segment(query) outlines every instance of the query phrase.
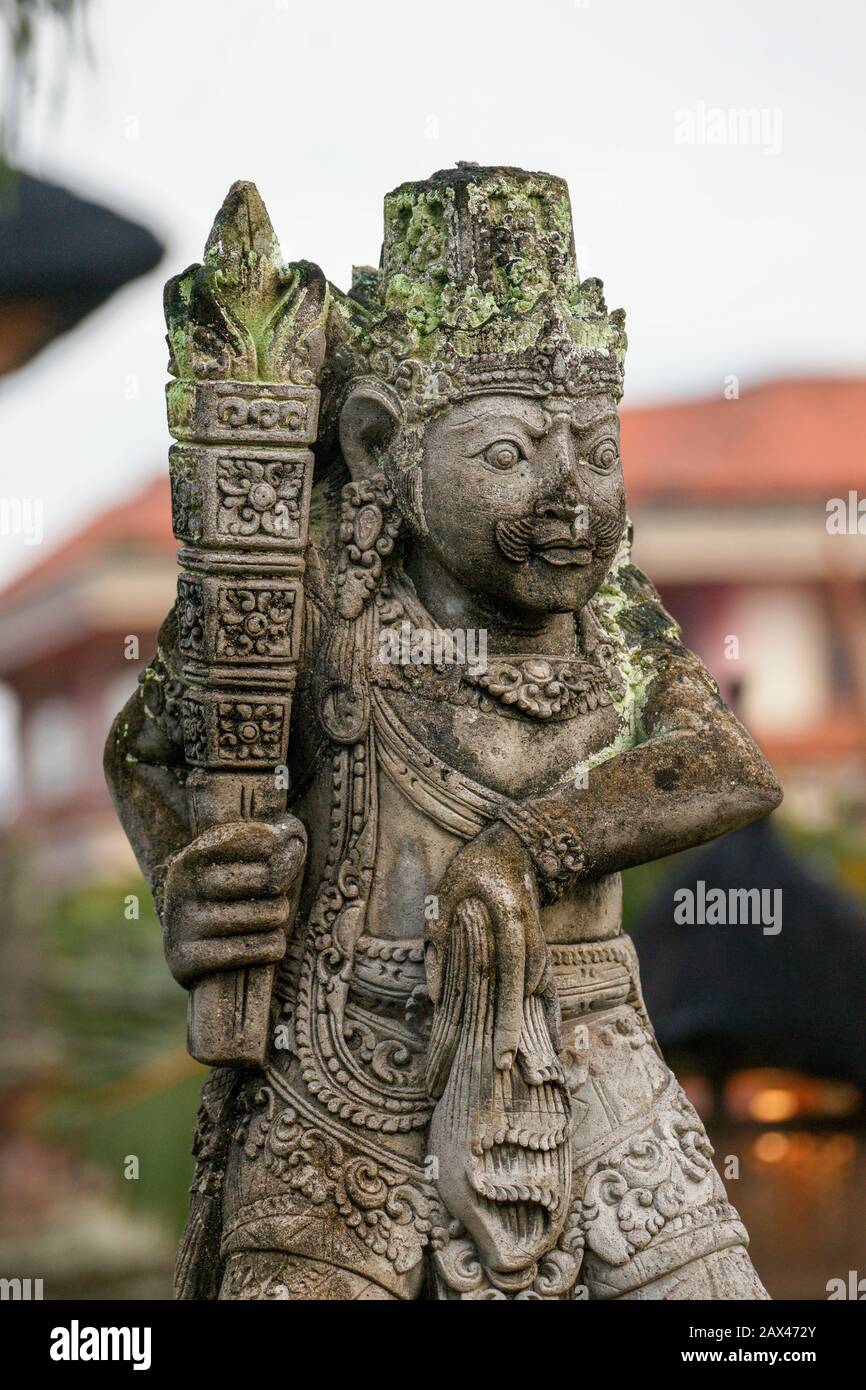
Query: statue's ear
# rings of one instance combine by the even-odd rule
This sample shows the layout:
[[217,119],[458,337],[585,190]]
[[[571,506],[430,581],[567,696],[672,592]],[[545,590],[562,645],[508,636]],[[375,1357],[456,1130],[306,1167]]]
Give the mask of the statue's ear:
[[353,480],[362,479],[382,470],[379,458],[382,449],[386,448],[399,424],[400,418],[399,409],[386,392],[375,383],[364,381],[356,385],[344,404],[340,415],[339,432],[341,450]]

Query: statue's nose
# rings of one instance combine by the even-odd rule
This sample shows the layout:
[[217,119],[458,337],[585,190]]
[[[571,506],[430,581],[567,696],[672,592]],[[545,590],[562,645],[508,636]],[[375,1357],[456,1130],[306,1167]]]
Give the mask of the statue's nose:
[[582,514],[586,512],[586,508],[578,501],[564,500],[560,493],[555,497],[541,499],[536,505],[535,510],[536,514],[542,517],[570,522],[574,521]]
[[547,484],[544,497],[536,506],[536,513],[550,518],[572,522],[586,509],[581,491],[578,452],[570,429],[564,421],[560,428],[552,430],[546,441],[545,475]]

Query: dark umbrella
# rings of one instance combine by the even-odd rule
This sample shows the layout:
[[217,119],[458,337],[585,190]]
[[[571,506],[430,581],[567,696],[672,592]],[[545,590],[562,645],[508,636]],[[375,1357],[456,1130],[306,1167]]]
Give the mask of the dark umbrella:
[[[65,189],[20,172],[5,175],[0,186],[0,308],[4,313],[8,365],[19,365],[58,333],[67,330],[124,284],[156,267],[164,248],[148,229],[99,204],[83,199]],[[20,333],[20,357],[10,350],[8,340],[11,334]],[[40,310],[39,316],[20,314],[21,305]]]
[[[734,832],[689,856],[665,881],[639,918],[634,930],[648,1007],[663,1048],[689,1053],[718,1079],[720,1072],[745,1067],[780,1067],[866,1085],[866,913],[859,905],[803,868],[766,820]],[[760,924],[682,924],[674,921],[675,891],[690,887],[697,895],[699,880],[709,889],[782,889],[782,928],[778,935],[765,935]]]

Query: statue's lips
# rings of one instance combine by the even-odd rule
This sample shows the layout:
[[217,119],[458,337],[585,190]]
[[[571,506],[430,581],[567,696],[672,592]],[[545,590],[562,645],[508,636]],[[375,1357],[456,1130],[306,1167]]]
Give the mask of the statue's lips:
[[532,551],[547,563],[556,566],[585,566],[591,563],[594,551],[593,545],[588,540],[568,541],[558,539],[536,544],[532,545]]

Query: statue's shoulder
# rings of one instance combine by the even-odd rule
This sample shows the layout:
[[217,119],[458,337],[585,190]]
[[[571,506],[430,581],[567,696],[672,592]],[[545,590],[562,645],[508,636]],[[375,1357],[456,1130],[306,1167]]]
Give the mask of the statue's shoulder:
[[703,700],[721,701],[718,685],[699,656],[686,645],[680,626],[667,609],[654,583],[627,555],[612,569],[607,581],[592,605],[611,641],[614,661],[623,679],[624,697],[635,742],[643,741],[650,707],[657,704],[668,705],[687,686],[695,690]]
[[106,746],[105,759],[107,771],[120,764],[141,762],[169,769],[182,777],[185,769],[180,705],[186,689],[178,671],[178,629],[176,613],[173,607],[159,630],[156,653],[140,674],[138,685],[114,721]]
[[183,757],[183,741],[181,717],[181,704],[186,687],[180,675],[179,634],[176,606],[172,606],[158,632],[156,653],[139,677],[139,697],[144,720],[143,729],[147,729],[158,738],[167,752],[171,752],[172,760],[182,761]]
[[622,642],[628,650],[657,646],[674,652],[685,650],[679,625],[666,608],[656,587],[646,574],[630,559],[615,570],[601,598],[601,608],[610,612]]

